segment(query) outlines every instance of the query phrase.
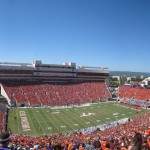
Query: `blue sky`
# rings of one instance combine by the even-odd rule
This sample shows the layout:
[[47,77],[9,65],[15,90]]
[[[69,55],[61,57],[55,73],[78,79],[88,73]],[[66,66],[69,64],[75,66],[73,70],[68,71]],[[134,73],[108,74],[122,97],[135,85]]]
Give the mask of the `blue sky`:
[[23,62],[30,63],[34,60],[40,60],[44,63],[55,64],[61,64],[64,62],[76,62],[78,66],[88,66],[107,67],[111,70],[124,71],[135,71],[150,72],[149,58],[150,58],[150,0],[0,0],[0,62]]

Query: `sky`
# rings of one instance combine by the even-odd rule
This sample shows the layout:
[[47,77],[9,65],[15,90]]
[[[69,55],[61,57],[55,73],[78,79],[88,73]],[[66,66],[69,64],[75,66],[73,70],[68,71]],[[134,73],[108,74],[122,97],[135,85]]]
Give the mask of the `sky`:
[[150,67],[149,63],[150,57],[150,0],[0,0],[0,62],[7,62],[30,63],[34,60],[40,60],[44,63],[53,64],[61,64],[65,62],[75,62],[79,66],[106,67],[111,71],[127,71],[146,72],[150,72]]

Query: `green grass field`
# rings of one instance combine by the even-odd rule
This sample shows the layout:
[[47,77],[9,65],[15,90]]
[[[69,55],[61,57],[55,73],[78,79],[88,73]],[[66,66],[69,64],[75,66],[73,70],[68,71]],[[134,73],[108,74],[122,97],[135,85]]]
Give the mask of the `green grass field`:
[[[60,131],[69,131],[95,126],[103,124],[107,122],[114,121],[124,118],[128,118],[133,119],[139,115],[141,115],[147,112],[148,110],[141,109],[143,110],[138,114],[137,114],[135,110],[131,109],[135,107],[129,106],[127,108],[120,104],[119,103],[109,102],[110,103],[106,103],[92,104],[90,106],[71,108],[56,109],[44,108],[17,108],[11,109],[9,110],[8,123],[8,127],[13,133],[18,134],[24,134],[37,136],[39,135],[48,134],[54,133]],[[27,118],[26,119],[22,121],[27,121],[30,128],[30,130],[28,131],[23,131],[23,127],[22,127],[20,114],[21,112],[25,113],[26,117],[24,115],[22,119]],[[86,114],[92,113],[91,115],[87,116],[82,116],[83,114],[88,115]],[[117,117],[116,117],[112,114],[117,113],[118,113]]]

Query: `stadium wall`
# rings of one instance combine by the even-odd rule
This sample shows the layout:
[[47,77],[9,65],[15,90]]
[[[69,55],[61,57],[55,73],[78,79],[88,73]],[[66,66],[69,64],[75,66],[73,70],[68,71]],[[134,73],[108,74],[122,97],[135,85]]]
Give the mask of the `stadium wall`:
[[2,85],[3,84],[0,84],[1,88],[1,95],[4,96],[7,100],[9,105],[11,105],[10,99],[9,98]]

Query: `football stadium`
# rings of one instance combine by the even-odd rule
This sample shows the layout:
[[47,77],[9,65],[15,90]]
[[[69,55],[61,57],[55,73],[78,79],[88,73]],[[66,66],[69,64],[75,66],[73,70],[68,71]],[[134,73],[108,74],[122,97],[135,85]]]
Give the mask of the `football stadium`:
[[[62,64],[43,64],[42,61],[37,60],[30,63],[19,63],[1,62],[0,65],[0,116],[1,120],[0,129],[2,131],[7,131],[11,134],[10,145],[9,145],[11,149],[44,149],[71,150],[75,149],[84,150],[93,150],[101,147],[102,150],[109,149],[127,149],[130,144],[139,141],[143,149],[150,149],[150,115],[149,111],[150,103],[150,89],[127,86],[120,86],[118,92],[118,98],[114,101],[109,90],[109,69],[102,67],[76,66],[76,63],[71,62]],[[3,140],[0,136],[0,141],[4,141]],[[86,148],[91,146],[91,149]],[[138,135],[137,141],[135,140]]]

